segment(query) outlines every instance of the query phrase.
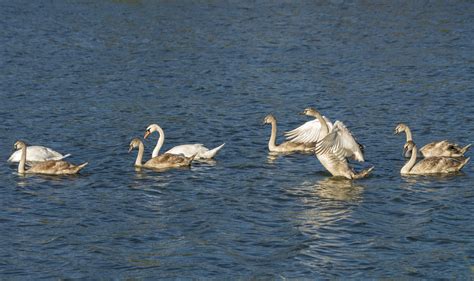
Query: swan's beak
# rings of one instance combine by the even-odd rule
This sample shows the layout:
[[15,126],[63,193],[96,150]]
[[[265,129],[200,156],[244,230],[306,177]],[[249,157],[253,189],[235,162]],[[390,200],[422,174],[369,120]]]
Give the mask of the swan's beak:
[[145,139],[150,135],[150,131],[147,130],[144,135],[144,139]]
[[406,146],[405,146],[403,151],[403,155],[406,155],[408,151],[408,147]]
[[128,153],[130,153],[133,149],[133,147],[131,146],[129,146]]
[[305,112],[300,112],[297,114],[302,115],[306,115]]
[[398,135],[399,134],[398,130],[395,129],[394,131],[394,135]]

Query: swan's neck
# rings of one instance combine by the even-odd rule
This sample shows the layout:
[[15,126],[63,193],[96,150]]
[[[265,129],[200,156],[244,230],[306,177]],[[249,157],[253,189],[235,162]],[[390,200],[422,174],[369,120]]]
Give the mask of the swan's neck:
[[319,121],[321,124],[321,136],[324,137],[329,133],[329,128],[325,120],[319,112],[318,112],[314,114],[314,118],[315,116]]
[[140,142],[139,146],[138,151],[137,157],[135,162],[135,166],[142,166],[142,162],[144,151],[144,147],[143,143]]
[[159,136],[157,143],[152,153],[152,158],[158,156],[159,154],[159,152],[164,142],[164,138],[165,138],[164,132],[161,127],[158,126],[157,129]]
[[277,147],[276,142],[277,127],[276,120],[272,120],[271,123],[271,135],[268,143],[268,147],[270,151]]
[[409,160],[402,168],[401,171],[402,174],[408,174],[415,164],[416,163],[417,155],[417,149],[416,145],[415,145],[412,150],[410,159]]
[[25,146],[21,148],[21,156],[18,167],[18,173],[23,174],[25,173],[26,155],[27,147]]
[[406,142],[413,141],[412,136],[412,134],[410,128],[406,127],[405,129],[406,137]]

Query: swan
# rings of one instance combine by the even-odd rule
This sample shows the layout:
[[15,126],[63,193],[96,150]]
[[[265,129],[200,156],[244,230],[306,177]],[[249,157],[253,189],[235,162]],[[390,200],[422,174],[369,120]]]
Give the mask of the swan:
[[21,155],[18,167],[18,173],[23,174],[27,173],[30,174],[35,174],[58,175],[69,175],[78,173],[78,172],[89,163],[86,162],[79,165],[74,165],[68,162],[61,160],[49,160],[41,162],[34,164],[27,170],[25,170],[25,166],[28,152],[26,143],[22,141],[17,141],[14,145],[15,149],[20,151]]
[[[445,140],[441,141],[438,141],[427,144],[420,149],[420,153],[425,157],[441,156],[450,157],[459,157],[464,156],[464,153],[471,147],[471,143],[464,147],[462,147],[457,144]],[[410,129],[405,123],[401,123],[396,126],[394,134],[399,134],[402,132],[406,132],[406,142],[413,141],[412,134]],[[410,152],[408,151],[403,155],[406,157],[410,157]]]
[[470,158],[460,157],[445,157],[439,156],[427,157],[416,163],[417,159],[417,149],[416,144],[412,141],[408,141],[404,146],[404,152],[411,151],[411,156],[409,160],[401,169],[400,171],[402,175],[421,175],[426,174],[447,173],[451,173],[459,171],[466,165]]
[[270,152],[276,152],[280,153],[291,152],[309,152],[314,151],[314,147],[315,143],[298,143],[287,141],[282,143],[278,145],[276,144],[277,126],[277,122],[275,117],[271,113],[263,119],[263,124],[271,124],[272,128],[271,131],[271,135],[268,144],[268,148]]
[[364,162],[363,150],[363,146],[357,142],[353,135],[341,121],[336,121],[333,125],[328,119],[323,117],[318,111],[313,108],[306,108],[302,114],[316,118],[317,122],[315,120],[307,122],[296,129],[287,134],[290,141],[297,141],[305,143],[309,143],[316,142],[315,151],[315,155],[321,163],[333,176],[340,177],[344,177],[348,179],[359,179],[368,176],[373,169],[373,166],[360,172],[356,172],[353,168],[350,167],[347,158],[351,158],[360,162]]
[[[165,152],[165,153],[178,155],[181,154],[187,157],[190,157],[194,155],[196,160],[208,159],[212,159],[225,144],[225,142],[219,146],[215,148],[210,150],[202,144],[187,144],[176,146]],[[158,141],[152,153],[152,157],[158,156],[159,151],[163,145],[165,137],[163,129],[159,125],[155,124],[150,124],[146,129],[144,137],[145,139],[153,132],[157,131],[159,135]]]
[[[29,163],[41,162],[49,160],[61,160],[71,155],[70,154],[62,155],[61,153],[57,152],[50,148],[42,146],[27,146],[27,157],[26,161],[29,165]],[[21,159],[21,150],[16,150],[18,151],[13,152],[7,161],[11,163],[18,163]]]
[[143,156],[144,152],[144,146],[142,141],[138,138],[134,138],[130,143],[129,148],[129,154],[133,149],[138,147],[138,152],[135,164],[136,167],[140,167],[154,169],[163,169],[185,167],[190,167],[191,163],[195,156],[190,157],[186,157],[181,155],[177,155],[171,154],[166,153],[152,158],[143,164],[142,163]]

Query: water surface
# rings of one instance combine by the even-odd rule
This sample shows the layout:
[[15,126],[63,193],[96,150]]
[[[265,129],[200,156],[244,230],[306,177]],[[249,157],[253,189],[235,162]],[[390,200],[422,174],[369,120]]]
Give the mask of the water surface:
[[[91,162],[78,177],[19,176],[14,166],[0,163],[0,279],[112,278],[117,279],[195,278],[322,279],[330,278],[471,279],[474,271],[473,165],[469,164],[460,175],[447,177],[401,177],[398,172],[404,162],[401,156],[404,137],[391,134],[397,122],[409,123],[419,146],[434,140],[448,138],[462,144],[473,143],[474,87],[474,3],[468,2],[369,3],[350,1],[256,2],[172,1],[0,1],[0,94],[2,101],[0,108],[0,157],[6,161],[17,138],[72,154],[69,162]],[[266,145],[271,129],[260,124],[265,115],[272,112],[278,119],[280,134],[310,119],[296,114],[311,105],[333,120],[343,121],[366,147],[367,163],[355,169],[375,165],[372,177],[355,182],[333,180],[313,156],[301,155],[269,158]],[[184,143],[202,143],[211,148],[226,143],[215,164],[197,163],[190,169],[159,173],[133,170],[134,153],[127,154],[129,140],[141,136],[149,123],[159,123],[166,132],[165,148]],[[151,154],[157,135],[145,142],[147,156]]]

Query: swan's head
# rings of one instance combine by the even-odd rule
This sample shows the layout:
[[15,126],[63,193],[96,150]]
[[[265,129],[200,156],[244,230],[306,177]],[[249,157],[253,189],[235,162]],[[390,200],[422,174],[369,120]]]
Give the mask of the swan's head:
[[15,142],[14,147],[15,150],[18,150],[23,148],[26,147],[26,143],[20,140],[19,140]]
[[263,120],[263,124],[271,124],[271,123],[276,121],[276,118],[271,114],[267,115]]
[[409,141],[405,143],[404,148],[403,154],[406,155],[406,153],[411,152],[416,145],[413,141]]
[[320,113],[315,109],[311,107],[307,107],[309,108],[305,108],[303,112],[299,114],[310,116],[314,116],[313,117],[317,115],[318,114]]
[[130,152],[135,148],[139,147],[142,142],[140,139],[136,138],[135,138],[133,139],[132,139],[129,145],[129,149],[128,152]]
[[394,134],[398,134],[397,135],[401,133],[401,132],[405,132],[406,129],[407,131],[408,126],[406,124],[402,123],[401,123],[397,125],[394,131]]
[[150,125],[146,128],[146,130],[144,136],[145,139],[152,133],[158,130],[159,126],[156,124],[152,124]]

